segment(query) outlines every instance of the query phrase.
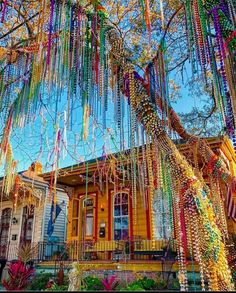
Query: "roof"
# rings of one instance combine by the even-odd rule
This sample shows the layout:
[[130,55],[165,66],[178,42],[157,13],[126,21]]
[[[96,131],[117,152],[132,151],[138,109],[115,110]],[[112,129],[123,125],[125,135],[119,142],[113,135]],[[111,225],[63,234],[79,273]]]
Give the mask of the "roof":
[[[122,162],[122,158],[127,161],[127,155],[129,155],[132,149],[127,149],[127,150],[115,153],[109,154],[96,158],[85,161],[78,164],[71,165],[58,170],[57,182],[63,184],[70,186],[74,186],[84,183],[82,174],[86,174],[86,172],[91,173],[95,172],[98,168],[98,163],[109,164],[112,159],[116,159],[119,158]],[[223,136],[221,137],[211,137],[205,138],[210,145],[212,149],[220,148],[221,144],[223,144],[225,140],[229,140],[227,137]],[[190,146],[188,145],[186,140],[179,139],[174,141],[180,151],[185,154],[191,152]],[[40,175],[48,182],[51,178],[51,172],[47,172]],[[135,148],[140,152],[142,146]]]

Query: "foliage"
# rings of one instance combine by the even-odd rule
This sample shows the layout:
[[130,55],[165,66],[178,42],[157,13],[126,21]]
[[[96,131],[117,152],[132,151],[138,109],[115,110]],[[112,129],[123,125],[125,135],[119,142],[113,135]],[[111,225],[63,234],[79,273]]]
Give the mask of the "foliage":
[[102,284],[103,284],[105,290],[115,290],[119,284],[119,281],[115,281],[115,277],[116,278],[114,275],[109,278],[108,277],[102,280]]
[[24,290],[27,286],[31,277],[34,274],[35,270],[30,266],[25,265],[23,262],[19,261],[15,262],[17,263],[11,263],[8,268],[8,273],[9,277],[6,281],[5,278],[2,282],[3,286],[8,290],[10,291],[17,290]]
[[121,291],[145,291],[145,289],[144,289],[138,284],[134,282],[130,284],[126,287],[121,289],[119,290]]
[[29,261],[33,260],[36,249],[36,247],[32,247],[32,244],[30,243],[24,243],[24,244],[19,246],[19,248],[17,248],[17,255],[18,259],[22,261],[24,263],[31,262]]
[[155,280],[155,284],[156,288],[161,289],[166,289],[167,287],[167,281],[162,278],[160,274],[157,274],[157,276]]
[[49,288],[45,289],[44,291],[68,291],[68,285],[62,285],[54,284]]
[[60,264],[60,268],[57,274],[57,283],[59,286],[63,285],[64,281],[64,269],[62,263]]
[[135,284],[140,287],[144,289],[145,290],[152,290],[157,288],[156,284],[154,280],[150,278],[147,278],[146,276],[144,277],[139,279],[133,282],[132,285],[136,285]]
[[159,277],[158,276],[156,280],[154,280],[145,276],[143,277],[138,279],[129,284],[127,287],[121,289],[120,291],[142,291],[151,290],[162,289],[166,289],[167,287],[167,282],[163,279]]
[[41,272],[37,275],[36,275],[27,287],[28,290],[40,290],[45,289],[46,285],[51,278],[53,277],[52,273],[47,273]]
[[174,279],[171,281],[170,288],[170,289],[177,290],[181,289],[180,288],[180,285],[178,279]]
[[[176,72],[176,77],[170,76],[168,84],[169,88],[169,98],[171,101],[181,94],[180,85],[181,81],[178,80],[179,72],[183,73],[186,68],[185,64],[189,57],[189,53],[187,47],[186,21],[184,15],[184,9],[178,10],[180,6],[180,1],[176,0],[163,1],[163,16],[161,11],[159,1],[149,1],[150,7],[151,34],[149,38],[142,11],[141,1],[133,0],[119,0],[115,1],[107,0],[101,0],[101,4],[107,9],[110,23],[116,27],[128,51],[129,57],[136,66],[139,71],[145,72],[145,68],[150,60],[154,57],[160,43],[161,38],[165,35],[168,72]],[[49,11],[42,18],[42,5],[41,1],[0,1],[7,5],[7,12],[1,26],[2,33],[1,44],[5,49],[10,48],[20,49],[24,46],[36,43],[40,40],[44,41],[48,39]],[[14,142],[21,151],[21,158],[26,155],[32,157],[32,149],[28,148],[29,140],[27,140],[27,145],[21,147],[26,142],[14,132]],[[193,84],[200,84],[200,80],[196,80],[187,85],[188,89],[191,89]],[[90,1],[85,0],[79,2],[89,9]],[[39,135],[37,126],[36,132],[32,131],[32,140]],[[42,106],[48,111],[49,102]],[[198,129],[193,129],[194,133],[203,127],[196,125]],[[19,92],[19,87],[14,88],[13,92]],[[50,114],[46,119],[53,119]],[[59,1],[62,3],[74,1]],[[202,126],[209,127],[208,123]],[[199,96],[197,91],[194,96]],[[194,119],[197,124],[199,119]],[[11,29],[18,27],[15,31]],[[47,139],[47,143],[52,140]],[[190,80],[189,76],[185,79]],[[43,9],[47,11],[48,7]],[[41,145],[40,150],[44,148]],[[171,21],[169,26],[169,19]]]
[[194,135],[204,136],[205,137],[214,136],[218,136],[222,133],[223,129],[220,114],[212,110],[215,110],[208,105],[204,105],[201,110],[200,106],[196,107],[193,107],[191,111],[188,113],[179,113],[179,115],[183,124],[188,132]]
[[118,285],[117,285],[115,289],[116,291],[120,291],[127,287],[127,282],[123,280],[121,280]]
[[83,279],[83,290],[103,290],[104,288],[104,287],[101,280],[99,278],[90,276],[88,276]]

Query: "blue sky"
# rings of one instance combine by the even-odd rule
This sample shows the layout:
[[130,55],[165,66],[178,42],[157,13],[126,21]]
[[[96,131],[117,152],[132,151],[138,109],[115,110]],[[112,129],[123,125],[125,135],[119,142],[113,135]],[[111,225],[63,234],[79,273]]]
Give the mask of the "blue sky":
[[[34,115],[32,120],[25,128],[14,128],[11,137],[11,141],[13,149],[14,159],[18,161],[18,171],[26,170],[34,160],[39,160],[43,165],[43,170],[48,171],[52,170],[52,166],[55,155],[53,151],[57,124],[60,128],[63,137],[64,135],[64,111],[67,106],[67,101],[64,95],[58,105],[58,111],[59,115],[55,115],[55,103],[47,103],[48,98],[45,94],[43,101],[47,104],[47,108],[42,107],[41,115]],[[103,129],[101,114],[96,121],[93,117],[90,117],[90,122],[88,139],[84,141],[81,136],[82,126],[82,109],[79,102],[74,102],[72,129],[67,130],[67,152],[63,144],[61,147],[59,162],[59,167],[69,166],[92,158],[101,156],[105,153],[118,152],[120,148],[119,130],[117,129],[117,125],[114,119],[114,105],[112,101],[112,97],[110,94],[109,99],[107,115],[107,129]],[[169,79],[173,79],[181,85],[179,99],[172,103],[172,106],[177,113],[180,112],[186,113],[190,112],[193,106],[201,107],[203,104],[200,98],[191,95],[187,86],[183,85],[180,74],[172,73]],[[126,99],[124,105],[125,112],[124,127],[125,136],[124,149],[129,148],[128,139],[128,122],[128,106]],[[0,171],[2,176],[4,169],[2,165]],[[59,117],[56,124],[54,118]],[[184,77],[186,79],[186,72]]]
[[[120,149],[119,133],[113,118],[114,118],[113,104],[110,100],[107,116],[107,123],[108,131],[102,127],[100,118],[97,123],[93,118],[90,118],[90,123],[88,139],[85,141],[81,139],[82,119],[82,109],[78,107],[73,113],[73,127],[71,130],[67,130],[67,148],[69,152],[66,151],[64,146],[64,151],[61,149],[59,161],[59,167],[69,166],[92,158],[101,156],[105,153],[116,152]],[[35,117],[35,121],[23,128],[17,128],[13,130],[11,140],[13,149],[14,159],[18,161],[18,171],[25,170],[29,167],[32,161],[39,160],[43,165],[44,171],[51,171],[55,154],[53,151],[56,127],[45,110],[41,116]],[[190,112],[192,108],[198,101],[194,98],[189,96],[187,89],[183,87],[181,90],[181,98],[171,105],[178,112]],[[128,141],[128,130],[126,122],[124,125],[126,135],[125,148],[129,148]],[[60,127],[63,137],[64,126],[63,115],[63,111],[61,111]],[[126,111],[125,119],[127,119],[127,102],[125,107]],[[0,172],[3,176],[3,165]],[[51,154],[51,159],[49,162],[48,160]],[[62,110],[64,106],[62,105]]]

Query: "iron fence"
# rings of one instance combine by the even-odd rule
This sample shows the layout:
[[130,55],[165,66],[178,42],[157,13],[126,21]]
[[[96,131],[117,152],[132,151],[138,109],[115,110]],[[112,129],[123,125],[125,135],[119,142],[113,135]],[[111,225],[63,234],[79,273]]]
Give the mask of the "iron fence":
[[[138,240],[122,240],[118,241],[114,240],[108,241],[78,241],[56,242],[45,242],[31,243],[32,250],[31,255],[32,260],[36,263],[46,261],[66,261],[93,260],[116,261],[125,260],[160,259],[164,257],[167,258],[175,257],[175,244],[167,240],[146,240],[140,239]],[[0,259],[5,259],[9,261],[14,260],[18,258],[19,245],[17,244],[8,243],[3,246],[0,245]]]

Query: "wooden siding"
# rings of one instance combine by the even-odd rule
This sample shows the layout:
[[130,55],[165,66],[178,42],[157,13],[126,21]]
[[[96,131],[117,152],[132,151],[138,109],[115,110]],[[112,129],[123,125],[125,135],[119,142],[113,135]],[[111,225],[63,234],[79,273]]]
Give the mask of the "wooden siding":
[[[62,210],[57,218],[54,226],[54,230],[52,236],[54,238],[58,240],[58,242],[62,242],[67,239],[66,238],[67,218],[67,213],[68,203],[69,199],[67,195],[64,191],[57,191],[57,196],[56,194],[57,202],[59,205],[64,199],[65,203],[65,204],[61,206]],[[51,201],[52,200],[47,197],[45,203],[44,223],[44,227],[43,240],[46,241],[48,240],[47,230],[48,228],[48,223],[50,218],[51,206]]]
[[[95,201],[96,205],[94,208],[96,209],[94,222],[96,231],[94,233],[94,239],[97,234],[97,241],[105,241],[113,239],[113,207],[112,192],[114,191],[114,187],[110,184],[107,189],[103,194],[97,187],[91,184],[88,187],[88,196],[95,193],[97,198]],[[131,235],[131,225],[133,231],[132,233],[134,237],[138,236],[143,239],[147,239],[147,226],[146,211],[143,205],[143,200],[138,191],[137,194],[137,220],[135,224],[134,219],[134,210],[133,206],[129,206],[129,232]],[[82,240],[81,230],[82,224],[81,218],[82,214],[82,201],[80,201],[79,221],[78,236],[72,236],[72,230],[73,198],[78,198],[78,196],[85,195],[85,186],[78,186],[75,190],[75,192],[72,199],[69,200],[68,215],[69,221],[67,229],[67,241],[76,240]],[[105,237],[99,237],[99,232],[101,223],[105,223]],[[111,239],[109,239],[109,235],[111,235]],[[108,210],[110,206],[110,211]],[[103,210],[100,208],[103,207]],[[131,222],[132,217],[133,221]]]

